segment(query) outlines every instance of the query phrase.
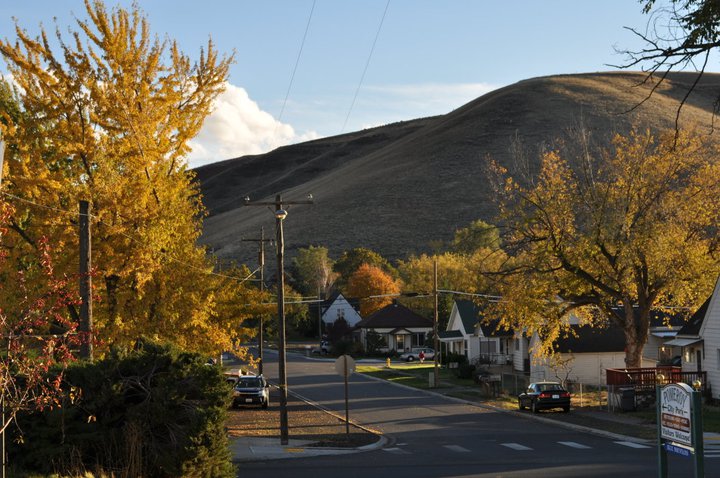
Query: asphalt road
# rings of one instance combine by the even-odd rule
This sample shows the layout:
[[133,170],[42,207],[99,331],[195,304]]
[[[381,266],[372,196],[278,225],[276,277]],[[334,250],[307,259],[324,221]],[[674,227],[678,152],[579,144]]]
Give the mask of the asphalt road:
[[[390,440],[381,450],[347,455],[242,463],[238,476],[272,478],[361,477],[365,478],[496,477],[650,477],[657,476],[657,452],[655,446],[645,446],[567,429],[535,420],[530,415],[520,416],[490,410],[439,396],[354,374],[349,380],[350,420],[381,432]],[[323,361],[288,355],[288,389],[343,415],[345,411],[343,379],[334,370],[333,360]],[[693,476],[692,462],[688,458],[670,456],[669,461],[669,477]],[[272,379],[277,377],[274,352],[266,356],[265,375]],[[720,476],[720,470],[714,470],[711,462],[706,462],[706,477]]]

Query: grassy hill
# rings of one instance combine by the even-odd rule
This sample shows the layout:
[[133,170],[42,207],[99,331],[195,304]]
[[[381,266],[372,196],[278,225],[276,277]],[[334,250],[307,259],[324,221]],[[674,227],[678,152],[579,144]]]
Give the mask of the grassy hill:
[[[243,237],[257,237],[262,225],[268,237],[274,235],[274,217],[263,207],[243,207],[243,196],[254,200],[273,199],[279,192],[285,200],[302,199],[312,192],[316,204],[290,207],[284,228],[288,255],[301,246],[320,245],[328,247],[333,258],[351,247],[368,247],[391,259],[428,251],[430,240],[450,240],[455,230],[479,218],[494,222],[495,206],[485,169],[489,157],[509,167],[517,165],[517,144],[522,144],[530,171],[536,170],[538,151],[571,141],[572,133],[582,126],[600,146],[607,143],[613,132],[627,132],[631,127],[657,129],[674,128],[678,105],[697,76],[693,73],[672,73],[648,99],[653,83],[645,82],[643,73],[617,72],[542,77],[522,81],[485,95],[445,115],[408,121],[279,148],[263,155],[241,157],[204,166],[196,170],[209,214],[202,239],[220,259],[256,264],[256,245],[239,241]],[[679,119],[681,127],[694,125],[711,132],[713,105],[720,90],[720,74],[706,75],[688,99]]]

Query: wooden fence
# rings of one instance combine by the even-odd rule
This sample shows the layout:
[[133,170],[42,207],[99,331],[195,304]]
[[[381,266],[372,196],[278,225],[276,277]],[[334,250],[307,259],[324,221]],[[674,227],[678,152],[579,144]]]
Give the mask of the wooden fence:
[[696,380],[700,380],[701,384],[701,390],[705,392],[706,382],[706,372],[683,372],[680,367],[658,367],[656,368],[639,368],[617,369],[606,369],[607,385],[616,387],[622,386],[635,388],[636,392],[650,391],[654,391],[656,385],[665,385],[671,383],[685,383],[691,386]]

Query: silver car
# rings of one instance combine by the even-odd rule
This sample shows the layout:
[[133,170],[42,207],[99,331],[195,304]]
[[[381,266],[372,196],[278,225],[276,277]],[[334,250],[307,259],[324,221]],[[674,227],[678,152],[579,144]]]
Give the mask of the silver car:
[[435,352],[434,349],[425,347],[419,347],[413,348],[411,350],[400,355],[399,359],[409,362],[416,361],[420,361],[421,357],[420,356],[421,352],[423,355],[423,360],[433,360],[435,356]]

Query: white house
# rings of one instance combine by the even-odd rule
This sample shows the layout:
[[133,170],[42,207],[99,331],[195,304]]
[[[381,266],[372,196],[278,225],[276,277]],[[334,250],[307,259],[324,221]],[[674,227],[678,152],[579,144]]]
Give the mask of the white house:
[[480,307],[470,300],[455,300],[446,329],[439,333],[439,339],[445,346],[447,352],[465,355],[469,362],[482,361],[486,363],[509,363],[512,359],[513,332],[501,330],[497,320],[489,322],[484,321]]
[[426,338],[433,328],[432,321],[417,314],[401,304],[395,302],[375,312],[357,323],[356,328],[359,332],[361,344],[368,349],[368,334],[377,334],[381,344],[381,349],[394,350],[400,353],[410,350],[411,348],[425,345]]
[[345,298],[340,292],[335,292],[332,296],[325,301],[324,310],[322,314],[322,320],[326,327],[334,323],[338,319],[343,318],[350,327],[354,327],[362,318],[352,303]]
[[[591,385],[607,385],[606,368],[625,368],[625,335],[622,329],[615,327],[600,328],[587,325],[574,324],[570,326],[571,332],[566,334],[555,342],[556,352],[555,357],[531,360],[530,369],[531,380],[568,380]],[[656,361],[643,356],[642,367],[655,367]],[[531,341],[531,350],[537,343],[539,339],[536,334]]]
[[707,374],[707,386],[710,388],[712,397],[716,399],[720,398],[720,277],[716,283],[713,294],[709,300],[708,306],[704,315],[699,335],[703,338],[702,356],[695,352],[695,356],[704,360],[704,364],[703,368]]

